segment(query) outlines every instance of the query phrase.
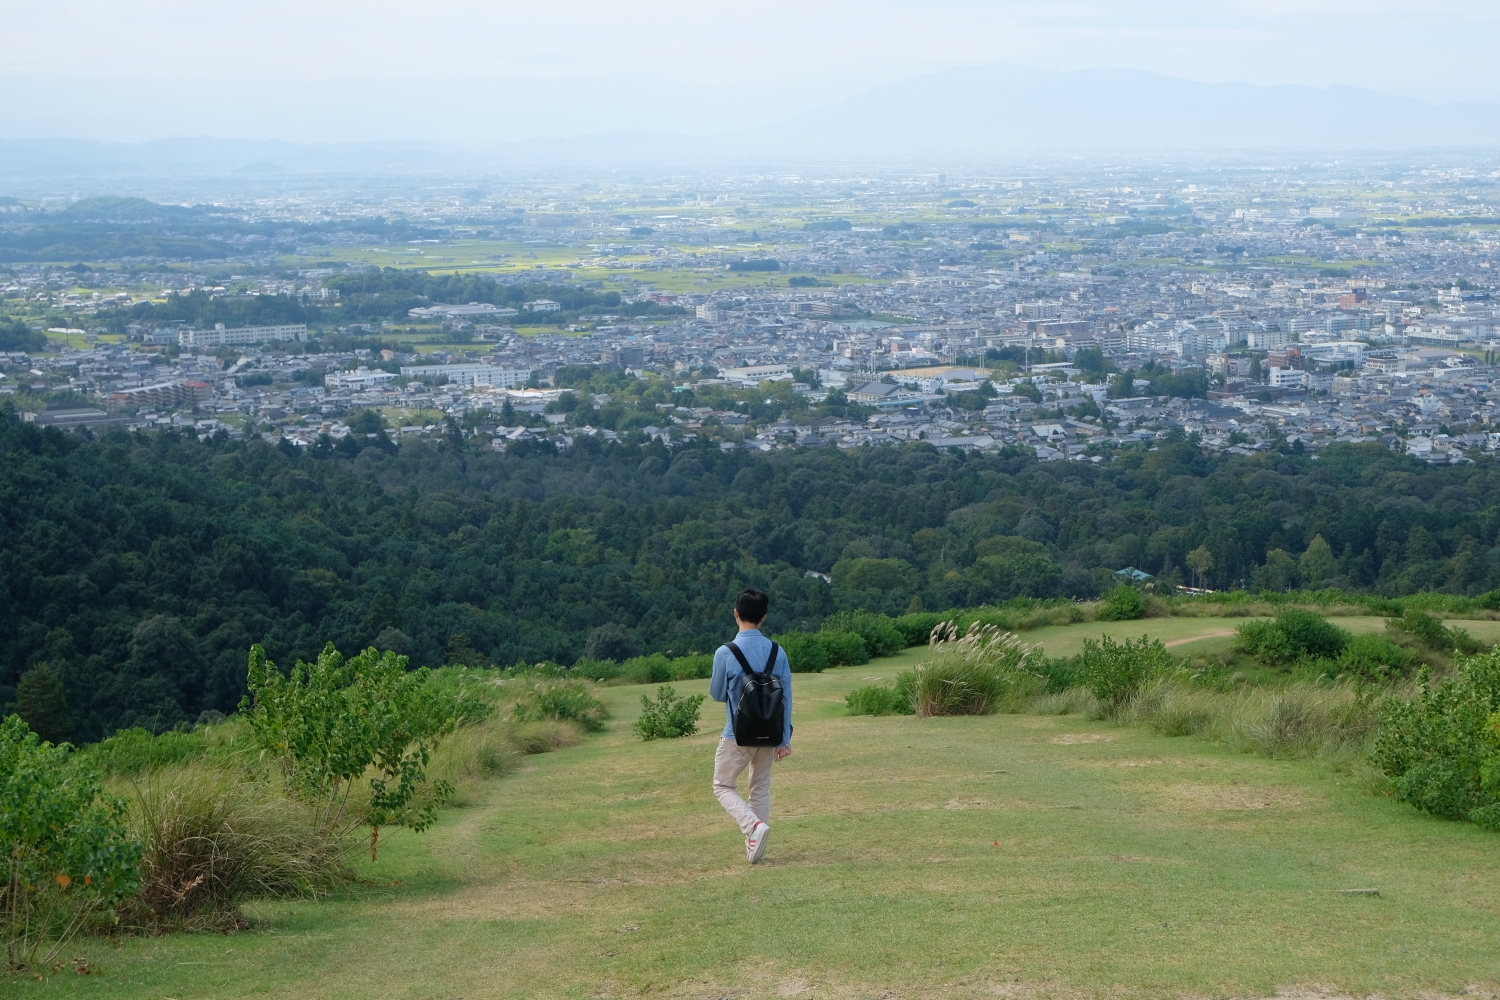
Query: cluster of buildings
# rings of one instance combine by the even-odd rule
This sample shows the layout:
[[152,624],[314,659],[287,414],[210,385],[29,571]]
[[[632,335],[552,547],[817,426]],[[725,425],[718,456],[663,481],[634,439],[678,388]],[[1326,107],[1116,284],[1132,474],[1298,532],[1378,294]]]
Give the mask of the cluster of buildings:
[[[448,230],[452,247],[489,235],[528,249],[487,256],[507,263],[479,276],[506,282],[607,285],[623,291],[619,310],[551,320],[555,334],[518,335],[563,307],[531,290],[519,309],[481,302],[422,304],[385,323],[441,325],[468,339],[472,349],[422,357],[358,350],[306,354],[309,325],[133,331],[136,341],[38,357],[6,356],[0,387],[76,388],[109,421],[188,420],[304,441],[311,426],[333,433],[349,408],[449,414],[533,412],[547,419],[476,423],[498,446],[540,435],[562,444],[590,430],[543,412],[557,370],[578,363],[671,379],[679,387],[735,389],[786,382],[810,404],[801,418],[749,420],[746,409],[664,406],[650,433],[672,439],[712,437],[725,447],[850,446],[912,440],[977,449],[1024,445],[1046,459],[1106,460],[1112,448],[1184,433],[1211,449],[1248,452],[1294,442],[1313,450],[1335,440],[1378,441],[1437,462],[1493,449],[1492,363],[1500,352],[1493,266],[1500,253],[1489,173],[1459,169],[1413,171],[1400,184],[1321,180],[1296,170],[1199,172],[1195,179],[1152,176],[726,179],[663,212],[628,208],[652,201],[641,190],[538,188],[529,195],[407,207],[409,219]],[[38,269],[19,269],[0,291],[78,322],[131,299],[102,272],[90,294],[69,291]],[[267,279],[245,294],[284,294],[336,316],[338,293],[320,282],[340,268],[304,269],[282,287]],[[225,291],[210,276],[164,271],[174,293]],[[814,416],[830,391],[870,412],[861,420]],[[458,265],[448,245],[382,249]],[[1206,386],[1206,398],[1151,397],[1152,385]],[[631,303],[677,306],[669,316]],[[343,327],[353,340],[380,329]],[[524,264],[544,251],[552,263]]]
[[[678,443],[707,437],[725,448],[852,447],[916,441],[971,450],[1022,446],[1046,460],[1106,461],[1114,449],[1185,435],[1212,451],[1241,454],[1297,444],[1313,452],[1333,442],[1375,442],[1436,462],[1459,462],[1500,447],[1500,374],[1471,354],[1436,347],[1314,340],[1283,346],[1266,382],[1250,381],[1242,355],[1209,356],[1201,364],[1216,376],[1206,399],[1147,395],[1150,380],[1107,375],[1064,359],[1018,368],[946,363],[906,368],[869,368],[821,344],[764,346],[755,363],[676,374],[675,349],[693,343],[687,330],[664,328],[644,336],[638,373],[654,370],[688,388],[730,390],[786,382],[809,403],[806,416],[754,421],[741,408],[664,405],[642,433]],[[566,390],[546,384],[560,364],[601,363],[584,338],[518,339],[481,356],[372,357],[368,351],[307,355],[256,348],[235,359],[183,353],[174,358],[119,344],[34,358],[17,351],[0,357],[0,392],[18,385],[54,390],[64,384],[95,403],[34,412],[26,418],[63,427],[189,427],[201,435],[253,433],[309,446],[325,433],[336,441],[350,433],[341,419],[353,408],[426,416],[413,422],[392,421],[397,437],[446,431],[436,414],[482,417],[462,422],[500,451],[516,441],[539,438],[567,448],[580,433],[616,438],[614,431],[570,424],[565,414],[545,411]],[[1194,362],[1174,355],[1141,355],[1128,349],[1102,353],[1119,369],[1189,371]],[[866,409],[865,418],[816,416],[818,403],[832,392]],[[1277,378],[1282,372],[1303,374],[1324,388]],[[743,348],[719,361],[746,360]],[[518,414],[508,426],[500,414]],[[1317,368],[1333,362],[1336,374]]]

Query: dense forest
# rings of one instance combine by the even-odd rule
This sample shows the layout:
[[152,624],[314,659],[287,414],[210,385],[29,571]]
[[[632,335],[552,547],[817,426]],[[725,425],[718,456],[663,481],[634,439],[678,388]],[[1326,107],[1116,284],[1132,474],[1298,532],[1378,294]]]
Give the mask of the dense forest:
[[862,607],[889,612],[976,605],[1017,596],[1092,596],[1111,583],[1113,570],[1132,565],[1171,581],[1270,588],[1330,585],[1394,594],[1433,589],[1475,594],[1500,585],[1500,466],[1488,461],[1460,467],[1431,467],[1373,445],[1340,445],[1321,453],[1211,458],[1183,439],[1124,453],[1109,464],[1043,463],[1021,450],[986,455],[934,450],[930,445],[744,452],[697,444],[670,449],[652,440],[604,443],[586,436],[560,454],[540,445],[479,454],[456,433],[432,441],[297,449],[220,436],[201,442],[169,432],[69,435],[4,417],[0,427],[0,583],[7,612],[0,620],[0,704],[10,699],[22,671],[46,661],[64,677],[75,738],[91,739],[135,723],[158,729],[235,705],[242,691],[247,646],[262,641],[278,663],[311,657],[327,640],[350,650],[376,642],[411,653],[416,663],[573,661],[592,627],[617,623],[646,651],[707,651],[723,639],[732,594],[751,583],[773,594],[772,629],[811,628],[833,610]]

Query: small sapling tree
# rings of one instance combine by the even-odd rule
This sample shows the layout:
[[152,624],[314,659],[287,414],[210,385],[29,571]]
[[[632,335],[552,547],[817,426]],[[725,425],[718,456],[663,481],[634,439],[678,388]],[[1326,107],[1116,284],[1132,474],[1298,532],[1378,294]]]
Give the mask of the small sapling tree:
[[[249,651],[249,693],[240,706],[262,751],[277,762],[290,790],[312,807],[319,829],[335,843],[346,844],[355,830],[368,826],[371,859],[375,861],[381,828],[401,825],[421,833],[434,822],[438,806],[454,792],[446,781],[434,782],[427,797],[422,795],[429,759],[439,740],[453,731],[458,722],[454,701],[443,698],[428,686],[428,670],[406,671],[407,657],[370,648],[347,660],[329,643],[313,664],[298,661],[289,676],[279,673],[258,643]],[[368,774],[368,799],[352,795],[358,782]]]

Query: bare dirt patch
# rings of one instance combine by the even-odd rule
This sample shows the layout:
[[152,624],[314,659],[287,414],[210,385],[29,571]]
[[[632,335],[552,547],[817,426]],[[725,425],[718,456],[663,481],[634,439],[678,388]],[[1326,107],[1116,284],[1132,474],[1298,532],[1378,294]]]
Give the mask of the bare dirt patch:
[[1211,631],[1192,636],[1175,639],[1165,642],[1164,646],[1169,648],[1213,638],[1229,637],[1237,634],[1233,629]]

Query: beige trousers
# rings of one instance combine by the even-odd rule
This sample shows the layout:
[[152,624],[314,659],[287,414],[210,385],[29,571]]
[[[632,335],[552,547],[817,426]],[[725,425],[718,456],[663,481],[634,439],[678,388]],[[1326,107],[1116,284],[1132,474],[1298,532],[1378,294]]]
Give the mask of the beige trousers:
[[[738,746],[733,740],[721,738],[715,757],[713,784],[714,793],[719,802],[740,827],[747,838],[758,822],[769,823],[771,770],[774,759],[775,748],[768,747],[756,748]],[[741,774],[748,767],[750,772],[749,783],[749,802],[738,793],[736,785]]]

